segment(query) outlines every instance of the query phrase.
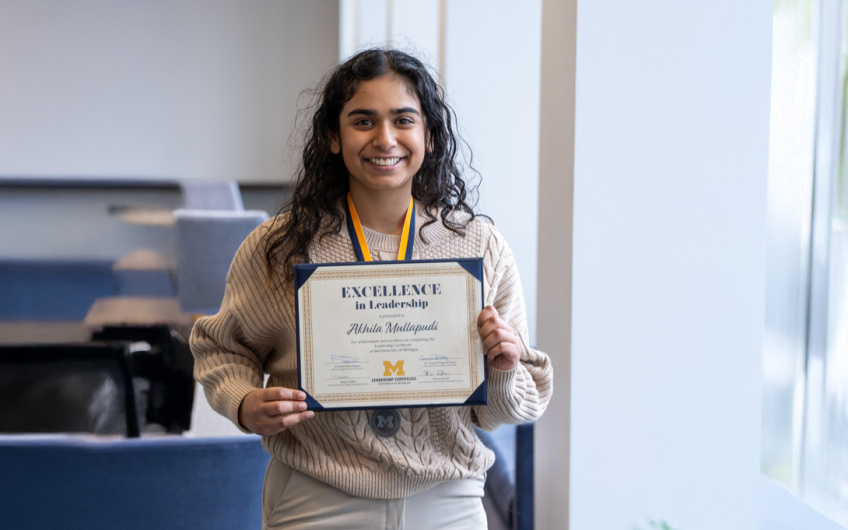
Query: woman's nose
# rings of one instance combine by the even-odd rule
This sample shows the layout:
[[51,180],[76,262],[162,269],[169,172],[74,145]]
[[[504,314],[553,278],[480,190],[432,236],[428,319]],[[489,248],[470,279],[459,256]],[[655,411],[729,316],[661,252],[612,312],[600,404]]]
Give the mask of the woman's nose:
[[396,141],[394,131],[391,126],[391,123],[383,122],[375,129],[374,145],[379,148],[385,150],[391,149],[396,145]]

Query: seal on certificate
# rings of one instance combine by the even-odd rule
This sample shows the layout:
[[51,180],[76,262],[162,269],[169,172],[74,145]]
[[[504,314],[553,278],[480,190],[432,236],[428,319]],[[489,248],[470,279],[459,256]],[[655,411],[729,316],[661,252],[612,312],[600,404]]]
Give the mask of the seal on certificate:
[[390,437],[395,435],[399,430],[402,420],[400,415],[396,409],[378,409],[371,412],[369,419],[370,428],[375,435],[382,437]]

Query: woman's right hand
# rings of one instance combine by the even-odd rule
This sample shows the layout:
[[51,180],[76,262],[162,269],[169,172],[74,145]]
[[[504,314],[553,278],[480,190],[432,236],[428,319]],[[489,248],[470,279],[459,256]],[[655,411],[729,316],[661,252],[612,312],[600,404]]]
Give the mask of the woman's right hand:
[[262,435],[271,435],[276,434],[302,421],[314,417],[314,412],[306,411],[305,392],[281,387],[270,387],[252,390],[243,400],[239,408],[238,419],[240,424],[252,433]]

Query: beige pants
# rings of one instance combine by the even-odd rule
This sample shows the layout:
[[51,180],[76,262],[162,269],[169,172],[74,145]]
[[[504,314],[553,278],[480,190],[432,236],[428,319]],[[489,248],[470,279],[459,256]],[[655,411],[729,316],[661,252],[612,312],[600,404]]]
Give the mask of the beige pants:
[[266,473],[263,495],[263,530],[294,529],[308,529],[427,530],[431,529],[486,530],[487,522],[481,499],[483,494],[483,479],[447,481],[417,495],[403,499],[370,499],[351,496],[329,485],[297,471],[272,457]]

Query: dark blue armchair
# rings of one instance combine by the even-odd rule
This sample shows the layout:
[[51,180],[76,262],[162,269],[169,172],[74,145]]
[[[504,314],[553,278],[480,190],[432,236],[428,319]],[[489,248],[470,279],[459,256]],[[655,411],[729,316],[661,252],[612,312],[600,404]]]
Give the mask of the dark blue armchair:
[[144,530],[174,528],[201,528],[205,530],[254,530],[261,527],[261,495],[264,472],[269,459],[256,436],[193,439],[174,436],[136,439],[94,440],[66,437],[30,437],[11,436],[0,439],[0,529],[39,530],[47,528],[62,528],[66,530]]
[[490,530],[532,530],[534,526],[534,424],[530,423],[516,426],[506,425],[492,432],[488,432],[477,429],[478,437],[495,453],[496,463],[488,472],[485,487],[484,505],[486,509]]

